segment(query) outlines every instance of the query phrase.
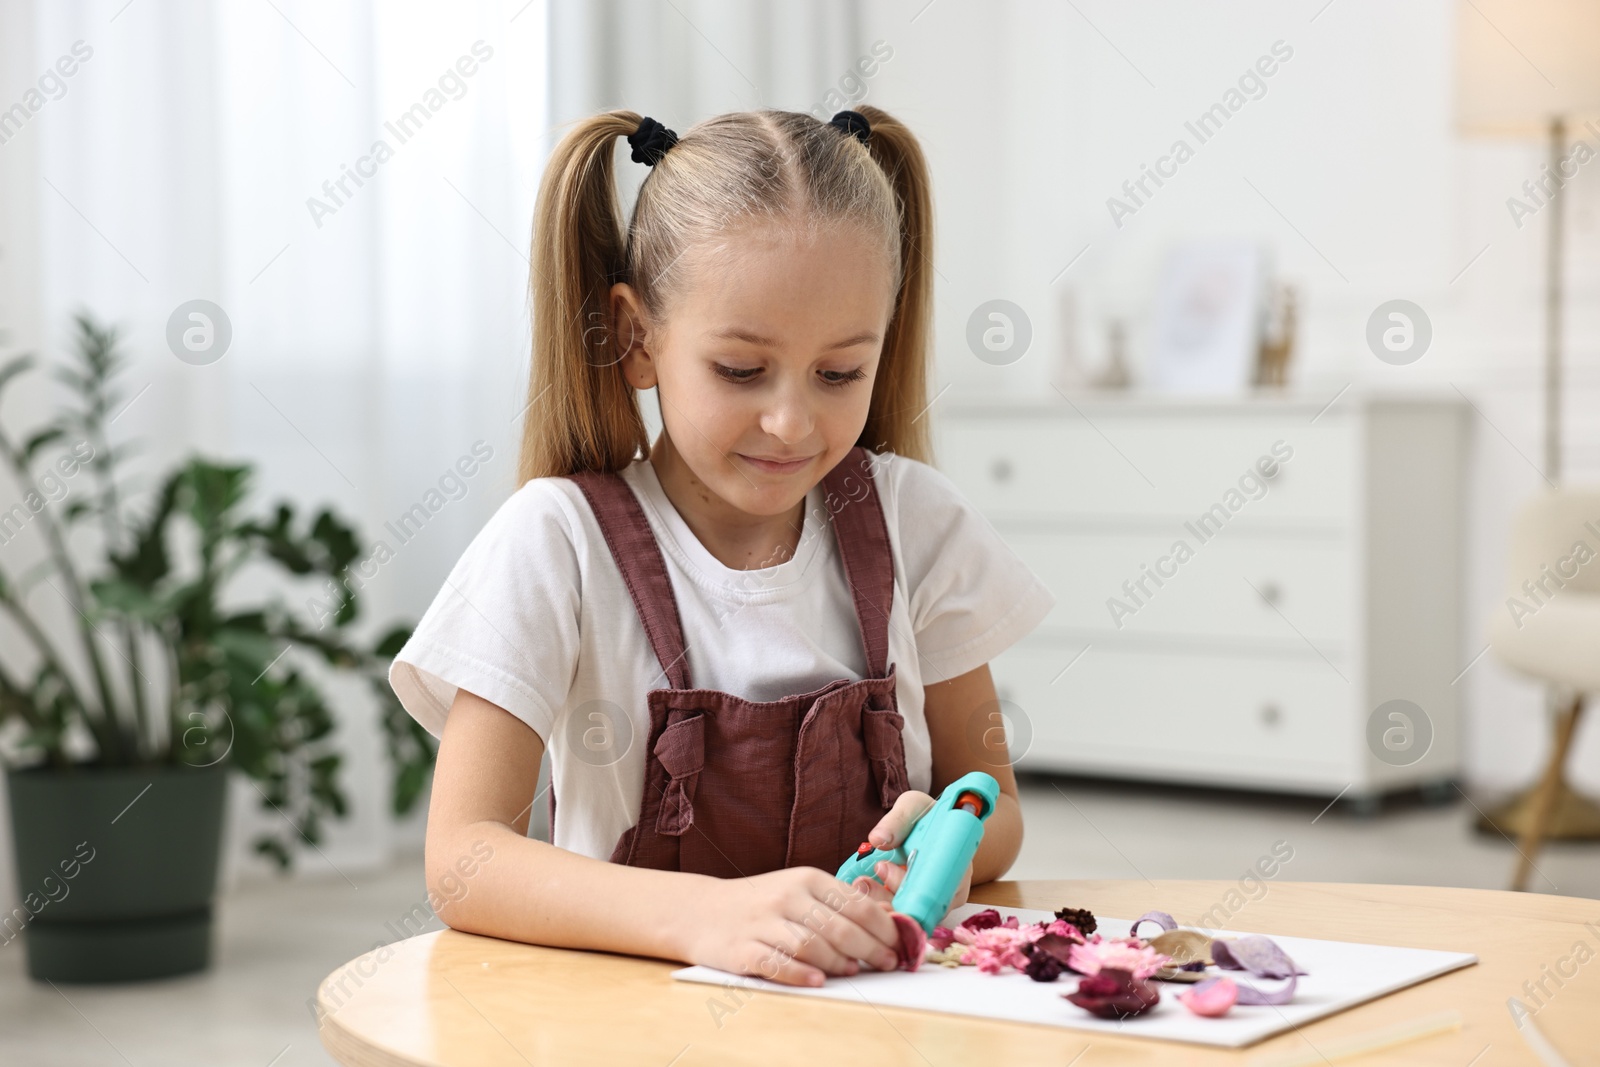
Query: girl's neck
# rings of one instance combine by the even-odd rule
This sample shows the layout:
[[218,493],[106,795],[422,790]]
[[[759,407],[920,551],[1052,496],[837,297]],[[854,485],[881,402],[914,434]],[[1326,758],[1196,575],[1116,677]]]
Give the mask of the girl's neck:
[[775,566],[792,558],[802,537],[805,502],[803,498],[788,513],[771,517],[746,513],[720,497],[696,475],[673,446],[664,430],[652,446],[649,459],[666,496],[695,536],[712,556],[731,569],[746,570]]

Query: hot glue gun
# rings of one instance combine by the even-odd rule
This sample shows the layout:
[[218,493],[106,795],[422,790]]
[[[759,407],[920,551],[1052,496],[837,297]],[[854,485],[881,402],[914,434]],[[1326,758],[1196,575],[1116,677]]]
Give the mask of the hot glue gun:
[[995,808],[999,792],[997,781],[985,772],[969,772],[946,787],[937,800],[912,827],[905,841],[893,850],[881,850],[866,842],[838,868],[837,880],[849,884],[862,875],[875,878],[875,863],[883,859],[908,868],[892,903],[894,911],[910,916],[929,934],[949,911],[950,903],[976,853],[983,834],[983,824]]

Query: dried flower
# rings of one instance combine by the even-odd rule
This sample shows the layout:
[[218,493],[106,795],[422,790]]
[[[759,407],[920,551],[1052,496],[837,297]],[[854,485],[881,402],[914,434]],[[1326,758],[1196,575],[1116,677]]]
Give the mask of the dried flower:
[[1027,966],[1027,958],[1021,950],[1033,940],[1029,931],[1003,926],[994,926],[976,932],[963,957],[963,962],[975,965],[983,973],[998,974],[1007,967],[1022,970]]
[[1053,982],[1063,973],[1065,966],[1062,961],[1049,952],[1041,950],[1037,942],[1024,947],[1023,951],[1028,961],[1023,971],[1033,980],[1043,982]]
[[1136,939],[1097,940],[1080,945],[1074,945],[1070,951],[1068,961],[1072,969],[1086,975],[1094,976],[1104,969],[1125,970],[1139,979],[1147,979],[1170,962],[1169,958]]
[[1095,975],[1083,978],[1074,994],[1064,994],[1064,998],[1087,1011],[1104,1018],[1121,1019],[1141,1014],[1153,1008],[1160,1001],[1160,993],[1154,986],[1125,970],[1106,966]]
[[[960,928],[975,932],[981,930],[1002,925],[1002,921],[997,909],[989,908],[971,915],[960,923]],[[1013,925],[1016,919],[1013,917]]]

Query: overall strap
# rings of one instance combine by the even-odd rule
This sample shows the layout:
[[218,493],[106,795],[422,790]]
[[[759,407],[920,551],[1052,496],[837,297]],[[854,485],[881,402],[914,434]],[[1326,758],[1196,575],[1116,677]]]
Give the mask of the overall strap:
[[685,644],[677,605],[661,551],[636,495],[620,474],[586,471],[566,476],[577,484],[588,500],[635,605],[651,645],[672,689],[692,689]]
[[888,651],[888,630],[894,583],[894,563],[885,519],[872,472],[877,456],[858,444],[823,479],[825,505],[832,514],[839,548],[852,592],[867,663],[867,678],[885,677]]
[[[894,582],[894,565],[885,519],[872,474],[875,455],[857,445],[823,478],[824,502],[833,517],[837,542],[851,591],[867,664],[867,677],[884,678],[887,667],[889,618]],[[586,496],[631,596],[652,647],[672,688],[692,688],[679,613],[662,553],[636,495],[620,474],[587,471],[569,475]]]

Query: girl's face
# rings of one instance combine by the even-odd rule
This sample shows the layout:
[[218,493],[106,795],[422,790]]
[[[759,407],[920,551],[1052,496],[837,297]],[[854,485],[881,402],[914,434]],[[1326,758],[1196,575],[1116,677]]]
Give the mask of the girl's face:
[[618,330],[628,349],[621,362],[628,381],[637,388],[658,387],[666,443],[698,481],[695,504],[710,516],[731,519],[785,515],[853,448],[866,422],[881,349],[893,307],[891,267],[876,246],[850,230],[824,226],[812,242],[787,227],[770,226],[743,230],[714,245],[693,249],[683,257],[684,292],[662,322],[648,323],[633,287],[621,283],[612,288]]

